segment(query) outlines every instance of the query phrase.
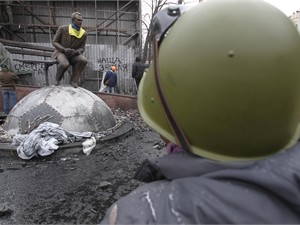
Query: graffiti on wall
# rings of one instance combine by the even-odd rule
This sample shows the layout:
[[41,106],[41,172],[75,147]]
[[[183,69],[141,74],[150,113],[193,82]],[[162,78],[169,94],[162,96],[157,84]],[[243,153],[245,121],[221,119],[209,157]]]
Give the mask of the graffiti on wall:
[[28,63],[16,62],[14,66],[14,69],[19,72],[23,71],[27,71],[33,73],[31,74],[43,75],[45,73],[44,70],[44,65],[40,63],[36,64]]
[[98,64],[98,70],[102,72],[105,71],[109,70],[112,65],[114,65],[116,66],[118,71],[128,71],[128,64],[126,62],[122,62],[120,58],[116,57],[117,58],[112,57],[110,57],[105,58],[101,58],[97,60]]

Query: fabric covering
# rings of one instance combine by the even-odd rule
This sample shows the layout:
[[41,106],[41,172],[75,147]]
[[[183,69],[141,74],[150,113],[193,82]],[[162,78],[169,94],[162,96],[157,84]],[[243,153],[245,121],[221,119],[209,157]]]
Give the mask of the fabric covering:
[[101,223],[106,224],[300,224],[300,218],[300,143],[285,152],[279,153],[267,159],[252,162],[236,163],[221,163],[212,161],[184,152],[173,153],[163,157],[149,160],[141,165],[138,176],[143,181],[151,183],[143,185],[119,200],[111,206],[106,216]]
[[85,34],[85,30],[84,29],[80,27],[80,30],[78,31],[77,32],[74,28],[73,30],[71,23],[69,26],[69,33],[71,36],[75,36],[76,38],[80,38]]
[[0,78],[1,86],[2,90],[15,90],[15,86],[17,81],[18,81],[19,78],[15,73],[7,71],[3,72],[5,71],[0,71]]
[[30,159],[35,156],[46,156],[51,154],[59,148],[58,144],[64,144],[76,141],[82,140],[82,138],[88,138],[92,136],[93,132],[85,132],[81,133],[77,132],[69,132],[64,130],[57,124],[49,122],[46,122],[41,124],[34,130],[29,134],[18,134],[14,136],[13,141],[13,145],[17,146],[17,153],[20,158],[25,159]]
[[[109,87],[115,87],[117,84],[117,74],[111,70],[110,70],[106,72],[104,79],[104,84],[105,84]],[[108,81],[107,85],[106,82],[106,81]]]

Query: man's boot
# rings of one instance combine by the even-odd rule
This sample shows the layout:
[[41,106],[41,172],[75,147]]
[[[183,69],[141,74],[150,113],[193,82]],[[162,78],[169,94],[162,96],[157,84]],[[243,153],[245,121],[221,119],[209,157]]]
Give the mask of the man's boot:
[[78,86],[78,84],[76,82],[72,81],[71,82],[71,86],[74,86],[72,87],[77,88]]

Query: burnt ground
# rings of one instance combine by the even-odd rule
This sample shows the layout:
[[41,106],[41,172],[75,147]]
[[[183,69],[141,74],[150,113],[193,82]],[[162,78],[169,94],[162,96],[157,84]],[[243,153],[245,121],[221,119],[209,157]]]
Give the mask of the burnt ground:
[[0,224],[97,224],[105,214],[107,208],[114,202],[121,197],[127,194],[141,184],[132,178],[137,168],[144,159],[156,157],[163,155],[165,151],[164,146],[158,134],[149,128],[142,120],[136,110],[125,112],[116,112],[127,118],[133,123],[133,129],[126,134],[118,138],[105,143],[99,148],[92,151],[90,155],[86,155],[82,152],[74,154],[61,155],[56,152],[50,156],[44,157],[36,157],[29,160],[23,160],[17,157],[0,157]]

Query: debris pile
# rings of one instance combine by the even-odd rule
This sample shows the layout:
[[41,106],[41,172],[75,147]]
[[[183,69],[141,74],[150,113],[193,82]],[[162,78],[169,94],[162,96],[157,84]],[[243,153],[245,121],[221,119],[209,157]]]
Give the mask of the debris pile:
[[[131,122],[135,131],[142,139],[143,132],[151,130],[145,122],[141,119],[139,112],[135,109],[124,111],[117,109],[112,109],[112,112],[115,118],[116,122],[115,126],[104,131],[96,132],[74,132],[66,131],[57,124],[49,122],[42,123],[28,134],[18,134],[11,136],[4,130],[0,126],[0,142],[10,142],[12,145],[17,147],[17,153],[20,158],[25,159],[30,159],[36,156],[47,156],[53,153],[58,149],[60,145],[76,142],[83,142],[82,144],[83,152],[87,155],[91,154],[92,149],[96,146],[96,142],[105,138],[113,134],[127,121]],[[159,142],[155,144],[153,148],[160,149],[164,147],[164,142]]]

